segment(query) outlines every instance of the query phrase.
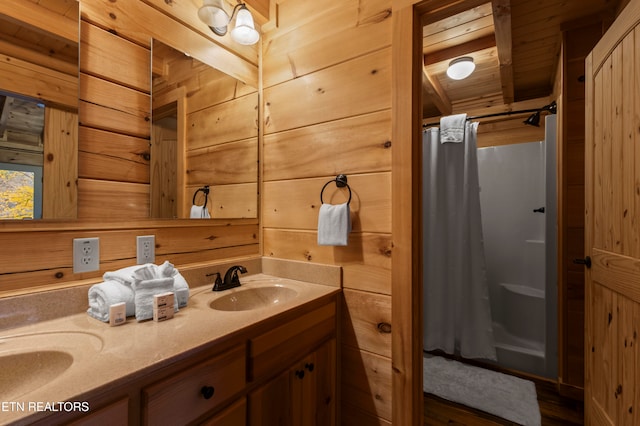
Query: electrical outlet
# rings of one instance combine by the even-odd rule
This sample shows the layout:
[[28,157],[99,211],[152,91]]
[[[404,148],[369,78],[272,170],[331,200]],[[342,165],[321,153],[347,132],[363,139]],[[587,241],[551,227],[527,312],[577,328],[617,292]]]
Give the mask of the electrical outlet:
[[137,264],[141,264],[152,263],[155,261],[155,235],[149,235],[147,236],[137,236]]
[[99,252],[99,238],[95,237],[96,238],[79,238],[73,240],[73,272],[75,273],[95,271],[100,269]]

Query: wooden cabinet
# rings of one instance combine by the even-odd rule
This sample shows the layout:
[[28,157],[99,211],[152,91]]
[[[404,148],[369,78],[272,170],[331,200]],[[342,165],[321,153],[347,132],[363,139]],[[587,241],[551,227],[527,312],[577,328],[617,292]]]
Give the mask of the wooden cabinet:
[[325,299],[262,321],[227,338],[182,355],[174,362],[108,389],[100,389],[85,398],[91,409],[88,413],[58,413],[36,420],[35,424],[119,425],[136,424],[150,425],[179,424],[192,424],[224,426],[266,425],[305,425],[332,426],[336,424],[337,369],[336,364],[336,296]]
[[335,339],[331,339],[315,351],[296,362],[288,369],[253,392],[249,396],[249,426],[286,425],[335,425],[335,400],[336,378],[335,358],[336,344]]
[[83,417],[71,422],[66,425],[70,426],[101,426],[126,425],[128,422],[128,405],[129,401],[127,397],[91,412]]
[[246,383],[246,352],[245,345],[239,345],[234,348],[206,361],[171,376],[143,389],[142,412],[143,424],[153,425],[164,424],[185,424],[193,421],[213,410],[242,392]]
[[219,413],[207,420],[201,423],[201,426],[246,426],[247,409],[246,398],[243,397]]

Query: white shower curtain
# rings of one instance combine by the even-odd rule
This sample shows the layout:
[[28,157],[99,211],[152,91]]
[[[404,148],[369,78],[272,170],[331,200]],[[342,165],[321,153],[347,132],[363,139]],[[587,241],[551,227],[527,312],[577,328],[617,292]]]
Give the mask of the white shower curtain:
[[482,236],[476,139],[478,123],[466,123],[464,143],[440,143],[439,128],[426,129],[423,136],[423,222],[424,330],[424,350],[439,350],[469,358],[496,359]]

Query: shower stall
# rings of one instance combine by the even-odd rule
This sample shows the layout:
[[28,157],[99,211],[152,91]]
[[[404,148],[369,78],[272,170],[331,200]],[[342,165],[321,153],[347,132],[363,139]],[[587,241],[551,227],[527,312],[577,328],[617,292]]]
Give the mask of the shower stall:
[[556,208],[556,115],[545,116],[545,141],[482,148],[478,149],[478,166],[482,223],[488,284],[497,360],[500,366],[551,378],[557,377],[557,347]]

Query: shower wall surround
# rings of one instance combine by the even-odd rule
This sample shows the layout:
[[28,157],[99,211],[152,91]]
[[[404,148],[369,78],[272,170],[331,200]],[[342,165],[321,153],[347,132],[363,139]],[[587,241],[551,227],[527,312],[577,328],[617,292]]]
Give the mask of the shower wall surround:
[[557,372],[556,320],[555,217],[555,119],[555,115],[546,121],[547,141],[482,148],[478,150],[481,206],[486,260],[494,327],[499,365],[555,379]]

